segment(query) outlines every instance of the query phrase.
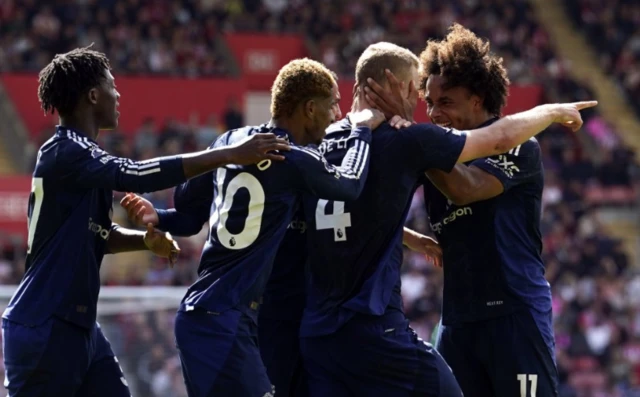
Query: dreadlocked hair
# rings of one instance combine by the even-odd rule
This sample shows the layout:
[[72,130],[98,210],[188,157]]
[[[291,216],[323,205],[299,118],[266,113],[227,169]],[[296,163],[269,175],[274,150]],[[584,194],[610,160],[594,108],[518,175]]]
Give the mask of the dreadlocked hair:
[[438,75],[446,79],[446,88],[465,87],[473,94],[483,98],[483,108],[492,115],[499,116],[506,103],[508,92],[509,81],[506,70],[503,64],[503,59],[490,52],[490,43],[478,37],[473,32],[456,23],[451,26],[448,34],[444,40],[438,41],[429,40],[425,49],[420,55],[420,82],[419,87],[420,96],[425,97],[427,79],[432,75]]
[[91,89],[99,85],[105,77],[105,71],[111,69],[108,59],[103,53],[92,50],[88,47],[78,48],[64,54],[57,54],[49,64],[40,71],[39,80],[38,97],[45,114],[57,112],[62,116],[70,114],[81,98],[85,94]]

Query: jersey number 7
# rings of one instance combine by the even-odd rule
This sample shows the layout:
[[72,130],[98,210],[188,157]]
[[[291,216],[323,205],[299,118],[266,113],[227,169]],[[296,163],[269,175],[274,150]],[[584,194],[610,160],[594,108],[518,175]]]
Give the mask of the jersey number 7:
[[[334,241],[347,241],[346,228],[351,226],[351,216],[349,212],[344,212],[345,207],[345,203],[341,201],[329,201],[324,199],[320,199],[317,204],[315,217],[316,223],[316,230],[333,229],[334,233]],[[330,202],[332,203],[333,213],[327,214],[326,206]]]
[[27,246],[28,244],[27,254],[31,253],[34,238],[44,196],[43,183],[43,179],[34,177],[32,180],[32,185],[31,194],[29,200],[28,225],[28,237]]

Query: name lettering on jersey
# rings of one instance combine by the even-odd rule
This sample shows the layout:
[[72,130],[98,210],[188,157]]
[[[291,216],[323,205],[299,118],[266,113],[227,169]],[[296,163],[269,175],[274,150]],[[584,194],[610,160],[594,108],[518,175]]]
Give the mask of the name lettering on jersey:
[[491,307],[492,306],[496,306],[503,305],[504,303],[504,301],[500,300],[498,301],[490,301],[486,302],[486,305]]
[[346,150],[348,149],[348,137],[334,140],[325,140],[319,145],[318,150],[323,155],[337,149],[341,149]]
[[307,225],[306,222],[298,219],[294,219],[288,226],[287,229],[294,230],[299,230],[301,234],[305,233],[307,229]]
[[458,208],[453,211],[446,217],[440,222],[431,225],[432,230],[440,235],[444,226],[450,224],[460,218],[469,215],[473,215],[473,211],[471,207],[466,207],[462,208]]
[[106,241],[109,237],[111,229],[109,228],[110,229],[103,228],[100,224],[93,222],[92,218],[89,218],[88,229],[95,234],[100,236],[100,237]]

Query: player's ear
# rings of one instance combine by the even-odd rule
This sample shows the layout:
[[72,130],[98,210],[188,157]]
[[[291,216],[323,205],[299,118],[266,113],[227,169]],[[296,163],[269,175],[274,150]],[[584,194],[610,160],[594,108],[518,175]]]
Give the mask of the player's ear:
[[481,110],[483,106],[484,98],[481,97],[477,95],[472,95],[471,99],[472,99],[473,106],[475,110]]
[[304,106],[305,116],[308,118],[313,119],[314,115],[315,115],[317,103],[314,99],[311,99],[306,102]]
[[98,88],[93,87],[95,88],[90,89],[88,93],[87,94],[87,99],[88,99],[90,103],[94,105],[97,104],[99,96],[99,92]]

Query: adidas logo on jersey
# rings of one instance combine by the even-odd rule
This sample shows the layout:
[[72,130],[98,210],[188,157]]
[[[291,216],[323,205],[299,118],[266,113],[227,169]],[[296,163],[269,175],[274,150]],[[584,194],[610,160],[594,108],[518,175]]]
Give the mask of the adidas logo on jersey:
[[106,241],[109,237],[110,233],[110,229],[106,229],[97,223],[93,222],[92,218],[89,218],[89,220],[88,229],[95,234],[100,236],[100,237]]

